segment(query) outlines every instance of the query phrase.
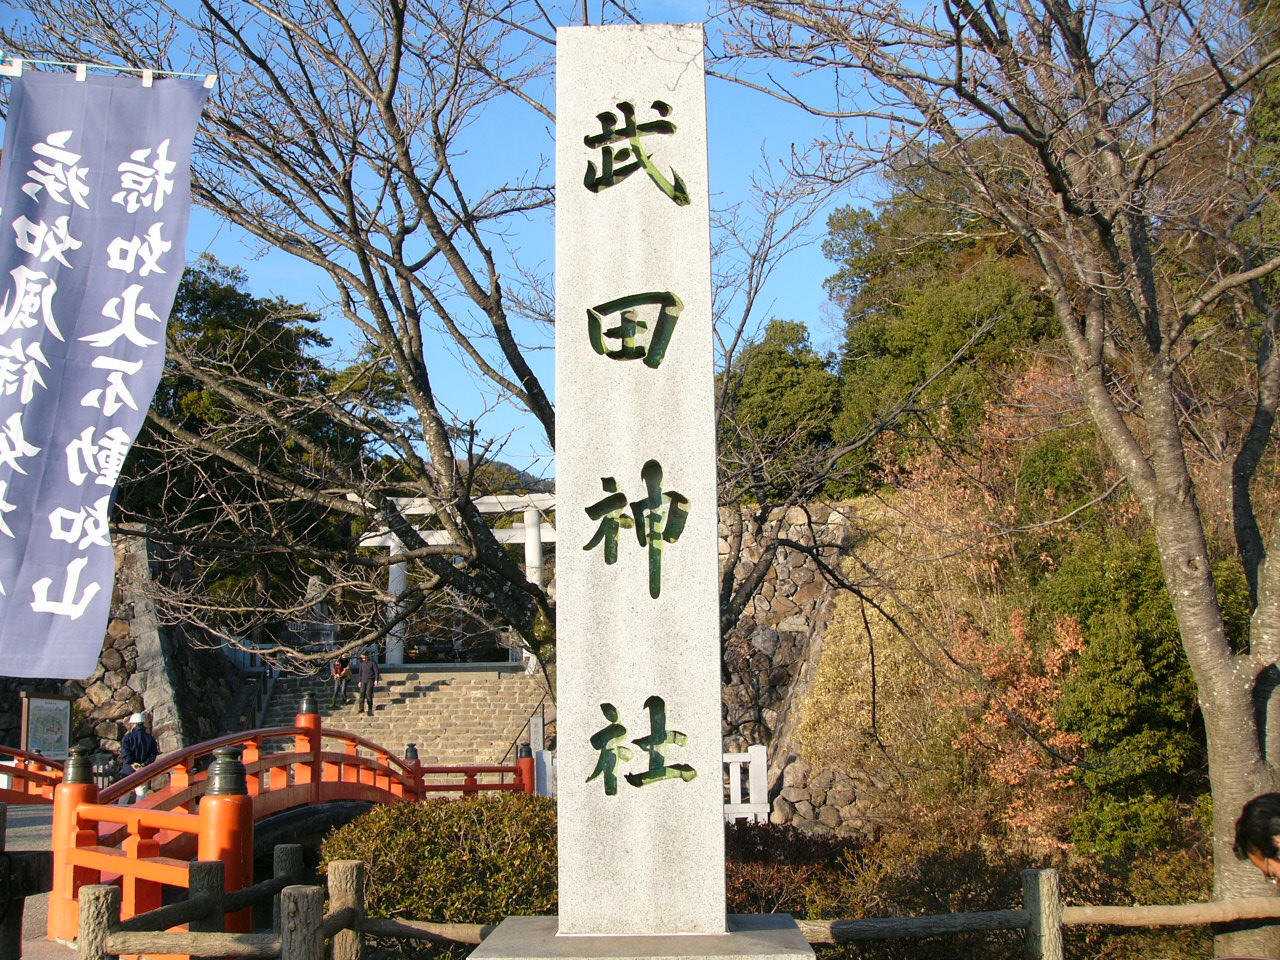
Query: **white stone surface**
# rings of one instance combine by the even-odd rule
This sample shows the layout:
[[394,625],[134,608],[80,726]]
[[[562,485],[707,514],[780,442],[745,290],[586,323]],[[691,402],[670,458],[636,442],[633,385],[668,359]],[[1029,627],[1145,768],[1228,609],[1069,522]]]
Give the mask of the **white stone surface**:
[[470,956],[469,960],[614,960],[735,960],[813,960],[814,952],[792,918],[785,914],[766,915],[732,915],[728,917],[728,933],[719,935],[606,937],[600,936],[569,937],[556,935],[556,917],[512,917],[502,922]]
[[[564,28],[557,33],[557,625],[560,935],[725,935],[712,332],[703,32],[697,24]],[[649,555],[632,529],[619,530],[617,563],[605,564],[603,545],[585,550],[600,524],[584,511],[607,496],[601,478],[613,478],[629,503],[646,496],[642,470],[651,459],[662,464],[662,488],[688,498],[688,521],[676,542],[664,544],[659,597],[649,594]],[[651,291],[674,292],[684,304],[664,358],[658,366],[597,354],[588,335],[588,309],[621,297]],[[583,186],[589,160],[601,167],[603,150],[584,145],[584,138],[602,133],[602,112],[624,119],[618,103],[632,103],[637,124],[661,120],[654,101],[666,103],[676,131],[640,133],[642,145],[664,177],[680,174],[691,202],[677,205],[643,169],[595,193]],[[667,763],[691,765],[698,776],[633,786],[622,775],[647,770],[649,755],[631,742],[651,734],[646,699],[656,696],[665,701],[668,730],[686,734],[687,744],[667,747]],[[588,782],[600,755],[589,739],[608,724],[600,705],[614,705],[633,759],[618,766],[616,795],[607,795],[602,776]],[[638,307],[642,321],[656,319],[657,307]]]

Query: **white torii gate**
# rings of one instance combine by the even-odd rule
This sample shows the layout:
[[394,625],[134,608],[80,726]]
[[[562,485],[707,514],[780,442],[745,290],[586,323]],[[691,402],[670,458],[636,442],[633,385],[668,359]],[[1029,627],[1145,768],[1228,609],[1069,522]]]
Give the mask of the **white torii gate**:
[[[480,497],[472,501],[481,514],[506,515],[521,512],[523,521],[508,528],[496,529],[492,531],[498,542],[503,544],[523,542],[525,553],[525,574],[528,581],[539,587],[543,586],[543,543],[556,542],[556,529],[542,520],[542,513],[555,508],[555,495],[551,493],[503,494]],[[404,623],[399,623],[392,628],[387,637],[385,663],[390,666],[404,663]],[[403,562],[391,563],[388,572],[388,592],[397,599],[392,601],[393,611],[407,588],[407,565]],[[404,516],[434,516],[435,509],[427,498],[397,498],[395,502]],[[361,546],[381,546],[392,550],[405,549],[397,536],[386,529],[367,533],[361,540]],[[420,533],[427,545],[448,545],[451,541],[447,532],[438,530],[425,530]],[[523,659],[523,652],[513,651],[513,659]]]

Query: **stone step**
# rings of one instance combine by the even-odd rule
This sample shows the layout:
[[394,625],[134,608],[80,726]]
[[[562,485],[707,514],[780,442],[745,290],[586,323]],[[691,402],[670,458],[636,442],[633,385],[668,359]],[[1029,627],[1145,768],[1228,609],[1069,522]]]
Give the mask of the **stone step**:
[[446,765],[488,765],[514,762],[514,742],[527,740],[526,724],[544,699],[547,712],[552,708],[541,676],[507,670],[457,671],[418,671],[386,673],[374,693],[374,711],[372,716],[356,711],[357,684],[348,683],[347,703],[330,709],[332,687],[325,677],[281,677],[277,681],[263,726],[292,726],[304,694],[313,693],[325,726],[362,737],[401,756],[408,743],[416,743],[422,763]]

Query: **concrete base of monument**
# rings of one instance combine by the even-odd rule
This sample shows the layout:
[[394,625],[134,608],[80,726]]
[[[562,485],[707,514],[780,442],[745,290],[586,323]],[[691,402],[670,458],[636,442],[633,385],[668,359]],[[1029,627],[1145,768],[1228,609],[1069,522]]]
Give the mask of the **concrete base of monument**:
[[728,933],[721,935],[595,936],[587,935],[559,936],[557,917],[509,917],[500,924],[470,956],[468,960],[643,960],[793,960],[813,960],[814,952],[793,919],[785,914],[728,915]]

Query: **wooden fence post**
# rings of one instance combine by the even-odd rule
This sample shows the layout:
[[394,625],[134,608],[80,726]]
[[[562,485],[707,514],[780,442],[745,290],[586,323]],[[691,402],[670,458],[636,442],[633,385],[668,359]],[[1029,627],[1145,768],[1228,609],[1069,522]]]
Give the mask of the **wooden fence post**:
[[280,933],[281,941],[281,960],[324,960],[324,942],[321,933],[321,926],[324,914],[324,891],[319,887],[292,885],[284,888],[281,894],[282,925]]
[[333,938],[333,960],[364,960],[364,937],[360,925],[364,918],[366,865],[360,861],[333,861],[328,866],[328,889],[331,912],[348,907],[354,908],[356,915],[352,928],[339,931]]
[[189,923],[189,930],[193,932],[223,932],[225,928],[224,900],[225,896],[225,866],[221,861],[196,861],[191,863],[189,871],[189,896],[193,898],[201,895],[210,897],[214,905],[203,919],[193,920]]
[[1022,870],[1024,906],[1029,916],[1026,937],[1026,954],[1029,960],[1064,960],[1062,932],[1063,905],[1060,894],[1058,873],[1055,869]]
[[[301,883],[304,878],[304,847],[299,844],[277,844],[273,852],[273,878],[285,877],[296,883]],[[281,930],[281,903],[280,896],[272,897],[272,928],[278,932]]]
[[93,884],[81,887],[79,891],[79,922],[78,951],[80,960],[115,960],[115,956],[107,951],[107,940],[112,928],[120,922],[121,889],[114,885]]

